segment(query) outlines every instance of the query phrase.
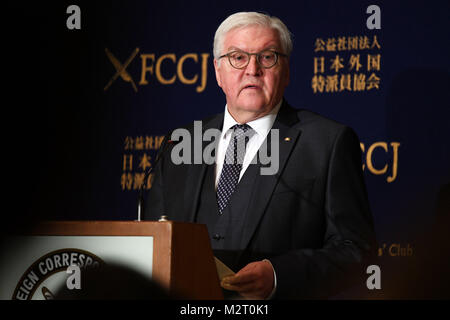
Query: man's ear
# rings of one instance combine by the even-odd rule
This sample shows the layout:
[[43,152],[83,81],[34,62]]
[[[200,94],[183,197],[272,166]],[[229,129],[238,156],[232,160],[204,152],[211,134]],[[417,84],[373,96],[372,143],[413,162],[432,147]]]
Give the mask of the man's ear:
[[219,63],[217,59],[214,59],[214,64],[216,80],[219,87],[223,87],[221,85],[221,81],[219,67],[220,69]]

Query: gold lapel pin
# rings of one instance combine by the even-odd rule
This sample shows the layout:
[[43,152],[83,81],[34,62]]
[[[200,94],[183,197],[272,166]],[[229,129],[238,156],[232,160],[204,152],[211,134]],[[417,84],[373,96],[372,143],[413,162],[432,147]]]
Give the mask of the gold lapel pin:
[[284,141],[288,141],[287,142],[291,140],[291,138],[289,137],[285,137]]

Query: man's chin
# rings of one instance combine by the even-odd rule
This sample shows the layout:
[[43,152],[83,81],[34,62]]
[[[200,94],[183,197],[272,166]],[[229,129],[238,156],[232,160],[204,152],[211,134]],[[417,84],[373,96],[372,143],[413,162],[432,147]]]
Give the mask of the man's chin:
[[266,101],[264,101],[259,99],[257,100],[245,101],[240,104],[239,107],[242,111],[243,110],[250,112],[254,112],[259,113],[257,112],[262,112],[268,108]]

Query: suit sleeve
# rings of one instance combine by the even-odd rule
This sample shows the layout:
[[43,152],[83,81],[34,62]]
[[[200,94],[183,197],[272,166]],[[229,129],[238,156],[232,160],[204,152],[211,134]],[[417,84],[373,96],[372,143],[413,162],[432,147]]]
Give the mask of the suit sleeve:
[[375,255],[376,242],[372,218],[362,171],[361,156],[359,140],[354,132],[349,127],[344,127],[335,138],[329,160],[325,200],[323,211],[324,219],[326,223],[322,248],[296,250],[270,259],[272,263],[277,276],[277,291],[274,298],[326,298],[336,294],[350,286],[365,284],[365,269]]

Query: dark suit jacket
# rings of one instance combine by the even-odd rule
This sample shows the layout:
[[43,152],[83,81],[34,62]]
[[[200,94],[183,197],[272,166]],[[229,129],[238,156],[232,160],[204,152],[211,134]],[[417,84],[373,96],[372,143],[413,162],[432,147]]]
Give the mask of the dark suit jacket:
[[[278,174],[272,175],[258,175],[250,200],[249,212],[247,212],[242,242],[245,249],[240,255],[242,266],[252,261],[269,258],[276,272],[277,282],[276,298],[326,298],[356,281],[361,285],[365,285],[367,258],[373,256],[376,247],[373,223],[363,177],[359,139],[350,128],[306,110],[295,110],[284,101],[272,128],[279,129],[279,147],[280,153]],[[202,164],[184,165],[174,165],[170,158],[170,147],[166,148],[164,142],[160,150],[166,150],[156,168],[153,184],[146,201],[145,219],[154,220],[164,213],[172,220],[194,222],[206,166]],[[222,129],[223,113],[203,121],[203,130],[210,128]],[[188,127],[189,132],[193,132],[193,127]]]

